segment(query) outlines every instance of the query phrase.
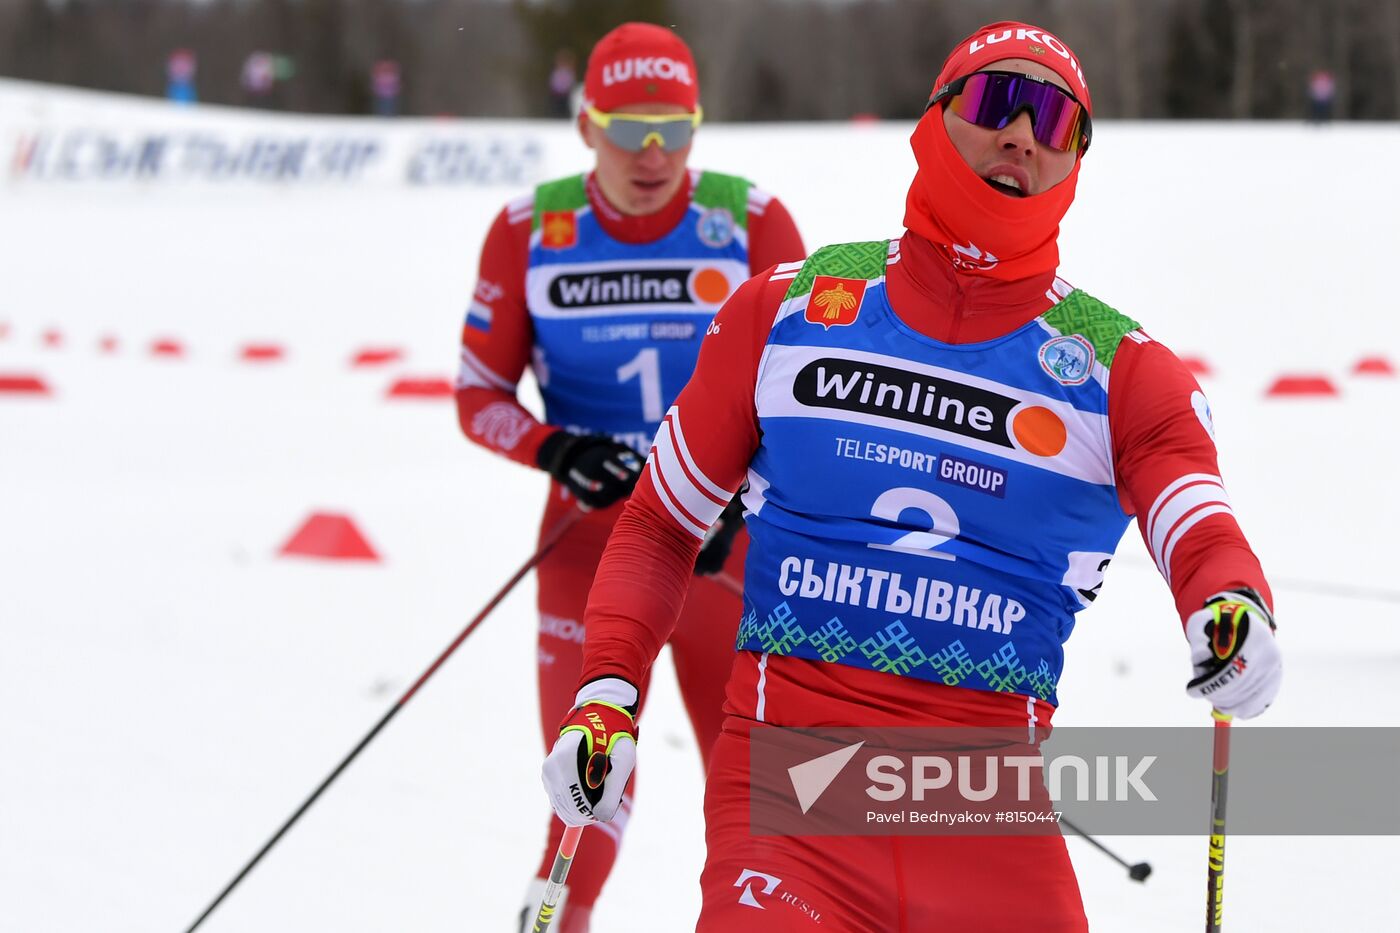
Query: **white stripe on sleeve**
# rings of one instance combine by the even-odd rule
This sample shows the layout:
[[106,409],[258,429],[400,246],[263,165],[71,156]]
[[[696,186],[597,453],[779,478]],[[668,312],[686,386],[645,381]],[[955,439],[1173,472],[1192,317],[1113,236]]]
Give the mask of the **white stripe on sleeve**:
[[514,224],[532,216],[534,209],[534,194],[532,193],[508,202],[506,209],[509,223]]
[[456,388],[493,388],[512,393],[516,391],[516,385],[506,380],[495,373],[475,356],[466,346],[461,347],[460,365],[456,382]]
[[688,474],[682,463],[682,455],[677,452],[677,436],[674,432],[676,424],[672,417],[663,421],[654,441],[651,457],[652,470],[658,473],[663,485],[670,492],[672,501],[690,518],[693,524],[702,528],[702,535],[715,522],[729,500],[727,498],[716,501],[702,491],[691,478],[695,473]]
[[1162,558],[1161,565],[1164,569],[1163,574],[1167,582],[1171,584],[1170,564],[1171,558],[1175,548],[1184,535],[1193,527],[1204,519],[1217,514],[1226,514],[1233,515],[1232,510],[1228,504],[1216,502],[1206,506],[1190,514],[1172,533],[1167,542]]
[[1195,473],[1180,477],[1168,485],[1157,498],[1149,512],[1146,524],[1146,538],[1153,557],[1163,577],[1170,581],[1170,557],[1176,545],[1190,528],[1209,515],[1233,513],[1220,477],[1209,474]]
[[659,499],[667,510],[680,526],[698,538],[703,540],[708,530],[695,523],[692,518],[682,511],[672,498],[665,485],[655,461],[654,447],[651,469],[647,471]]
[[677,448],[687,471],[699,485],[701,489],[718,501],[720,510],[734,497],[734,491],[728,491],[711,481],[698,466],[690,455],[681,426],[678,406],[672,406],[667,414],[667,421],[672,427]]

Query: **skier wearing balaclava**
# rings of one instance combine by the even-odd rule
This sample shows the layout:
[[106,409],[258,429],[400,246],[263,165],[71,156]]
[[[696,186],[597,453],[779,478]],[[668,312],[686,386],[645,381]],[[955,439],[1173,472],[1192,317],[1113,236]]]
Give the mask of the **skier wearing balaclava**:
[[[1183,363],[1130,319],[1058,277],[1058,232],[1091,139],[1091,99],[1079,59],[1059,37],[1025,23],[993,23],[959,43],[944,65],[911,140],[918,163],[900,240],[838,244],[750,279],[723,307],[705,341],[694,376],[667,414],[637,488],[615,527],[589,599],[580,693],[543,772],[558,816],[577,825],[610,819],[637,751],[628,705],[680,611],[691,564],[708,526],[742,483],[750,538],[735,664],[705,793],[708,847],[699,930],[869,930],[1086,931],[1088,922],[1059,829],[1038,773],[1022,796],[1009,769],[988,802],[957,789],[988,787],[984,760],[965,763],[969,748],[1033,762],[1058,706],[1057,686],[1077,612],[1094,601],[1120,537],[1133,518],[1175,599],[1193,672],[1186,691],[1242,718],[1258,715],[1272,702],[1282,679],[1267,582],[1233,514],[1220,476],[1208,403]],[[915,770],[907,753],[932,743],[963,771]],[[1018,827],[982,830],[975,824],[1009,808],[1029,815]],[[904,726],[947,727],[941,738],[888,731]],[[920,821],[960,820],[940,832],[907,824]],[[775,741],[770,725],[807,729]]]

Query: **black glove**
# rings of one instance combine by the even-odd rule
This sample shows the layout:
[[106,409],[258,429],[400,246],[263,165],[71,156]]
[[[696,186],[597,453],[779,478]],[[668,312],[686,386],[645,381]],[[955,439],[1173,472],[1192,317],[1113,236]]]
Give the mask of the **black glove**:
[[740,529],[744,527],[743,508],[740,491],[724,509],[715,523],[706,534],[696,559],[694,571],[696,575],[706,576],[718,573],[723,567],[732,549],[734,539]]
[[604,435],[576,435],[560,429],[545,439],[537,453],[537,464],[573,493],[585,507],[596,509],[603,508],[629,496],[642,470],[643,460],[633,449]]

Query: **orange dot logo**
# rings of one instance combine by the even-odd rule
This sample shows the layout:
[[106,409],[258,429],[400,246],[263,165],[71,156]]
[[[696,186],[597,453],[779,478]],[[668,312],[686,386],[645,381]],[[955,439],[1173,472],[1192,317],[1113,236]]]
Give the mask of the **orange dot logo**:
[[1048,408],[1034,406],[1023,409],[1014,416],[1012,423],[1012,431],[1020,447],[1033,455],[1044,457],[1054,457],[1064,449],[1067,439],[1067,429],[1061,418]]
[[705,268],[698,271],[693,278],[691,286],[692,294],[698,303],[707,304],[722,304],[730,295],[730,283],[726,275],[716,268]]

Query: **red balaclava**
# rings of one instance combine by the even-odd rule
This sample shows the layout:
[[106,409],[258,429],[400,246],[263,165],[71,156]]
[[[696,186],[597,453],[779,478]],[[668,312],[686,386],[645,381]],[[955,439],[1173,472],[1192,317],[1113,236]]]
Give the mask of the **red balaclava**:
[[[991,187],[970,168],[952,144],[943,122],[943,109],[940,104],[924,113],[910,140],[919,167],[907,195],[905,226],[940,247],[958,271],[1012,281],[1055,270],[1058,264],[1057,238],[1060,222],[1074,198],[1080,160],[1065,180],[1041,194],[1020,198],[1008,197]],[[1091,114],[1091,98],[1077,57],[1058,37],[1028,24],[1007,21],[986,25],[958,44],[945,62],[934,85],[935,89],[1001,59],[1018,58],[1039,61],[1059,74]]]
[[584,80],[584,102],[605,113],[621,106],[648,103],[675,104],[693,112],[699,104],[699,90],[694,59],[686,43],[675,32],[657,25],[630,21],[615,28],[598,41],[590,54]]

